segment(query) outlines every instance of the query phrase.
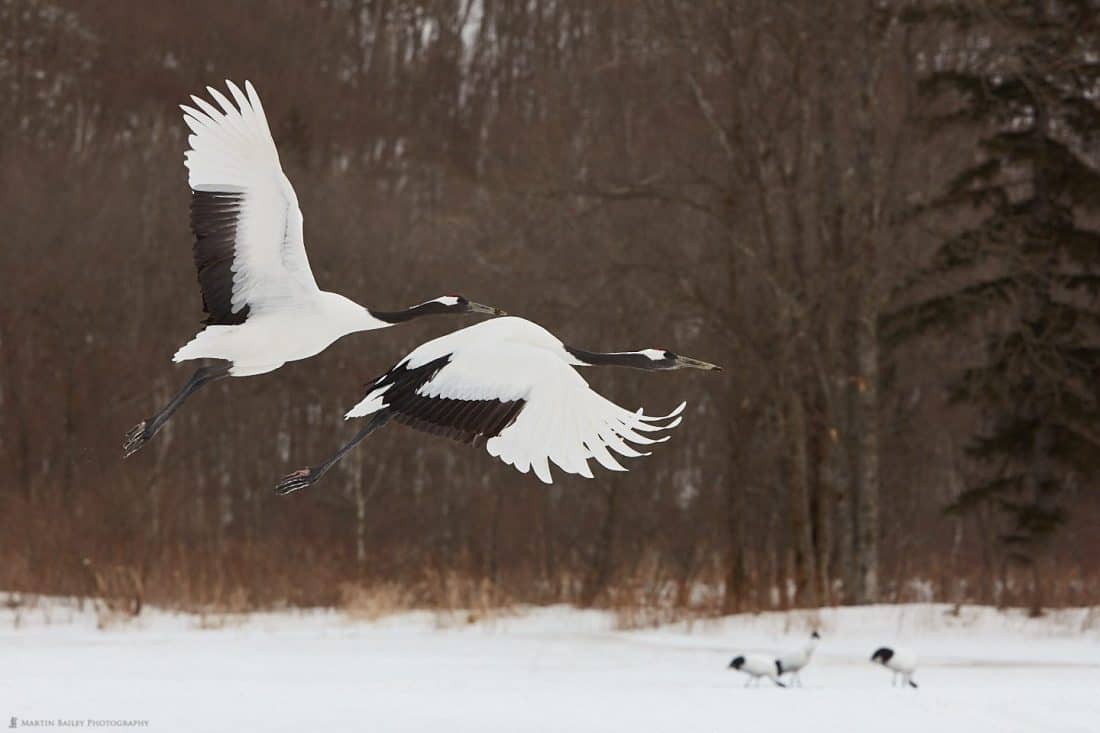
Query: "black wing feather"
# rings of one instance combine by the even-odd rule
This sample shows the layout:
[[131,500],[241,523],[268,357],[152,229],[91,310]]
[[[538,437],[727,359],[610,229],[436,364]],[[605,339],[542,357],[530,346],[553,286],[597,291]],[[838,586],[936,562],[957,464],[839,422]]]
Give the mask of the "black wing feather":
[[414,429],[473,445],[497,435],[513,422],[525,406],[525,400],[465,400],[443,397],[429,397],[417,392],[431,382],[450,362],[451,356],[447,355],[410,370],[405,362],[400,364],[368,385],[368,391],[389,386],[382,396],[382,402],[397,421]]
[[203,300],[203,307],[208,316],[203,322],[208,325],[236,325],[246,322],[250,308],[247,304],[234,314],[232,307],[233,283],[233,267],[238,222],[240,217],[243,194],[227,192],[205,191],[193,191],[191,203],[191,224],[195,239],[193,253]]

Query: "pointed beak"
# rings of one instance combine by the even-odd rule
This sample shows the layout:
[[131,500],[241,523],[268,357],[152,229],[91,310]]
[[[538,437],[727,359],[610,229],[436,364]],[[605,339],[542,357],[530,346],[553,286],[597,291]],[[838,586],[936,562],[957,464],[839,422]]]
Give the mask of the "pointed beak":
[[711,363],[682,356],[677,356],[676,361],[677,365],[682,368],[692,368],[704,370],[717,370],[721,371],[722,367]]
[[477,313],[496,316],[507,315],[507,313],[501,309],[470,301],[468,304],[468,312],[473,313]]

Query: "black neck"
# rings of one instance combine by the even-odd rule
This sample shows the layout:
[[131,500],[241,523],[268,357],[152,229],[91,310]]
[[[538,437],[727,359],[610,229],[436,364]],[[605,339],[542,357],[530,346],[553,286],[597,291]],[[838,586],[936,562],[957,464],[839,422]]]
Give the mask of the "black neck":
[[655,370],[655,362],[643,354],[627,352],[610,353],[598,352],[592,352],[577,348],[565,346],[566,350],[577,359],[587,365],[600,366],[616,366],[647,370]]
[[369,314],[378,319],[391,324],[396,324],[405,322],[419,317],[431,315],[439,315],[451,312],[452,308],[436,301],[431,301],[406,309],[398,311],[379,311],[368,309]]

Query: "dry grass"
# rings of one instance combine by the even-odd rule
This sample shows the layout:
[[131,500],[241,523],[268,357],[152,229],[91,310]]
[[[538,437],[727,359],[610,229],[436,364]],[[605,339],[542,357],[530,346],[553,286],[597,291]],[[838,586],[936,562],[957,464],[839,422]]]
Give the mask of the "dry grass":
[[339,609],[353,620],[373,621],[396,614],[417,611],[432,611],[438,627],[450,627],[473,624],[508,612],[516,604],[500,593],[486,578],[469,578],[453,572],[442,573],[428,570],[420,581],[411,585],[390,581],[371,583],[341,583],[339,593]]
[[415,593],[400,584],[392,582],[386,582],[367,586],[356,583],[344,583],[340,585],[339,609],[351,619],[366,621],[375,621],[384,617],[413,610],[417,607]]

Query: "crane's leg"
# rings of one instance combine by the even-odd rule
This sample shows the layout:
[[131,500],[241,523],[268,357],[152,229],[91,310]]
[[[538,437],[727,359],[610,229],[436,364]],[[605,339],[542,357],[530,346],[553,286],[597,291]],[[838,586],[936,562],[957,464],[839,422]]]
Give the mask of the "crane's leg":
[[750,687],[751,683],[752,684],[753,679],[750,675],[750,677],[748,677],[744,686],[746,688]]
[[140,450],[167,422],[172,415],[190,395],[209,383],[228,376],[231,365],[227,363],[212,366],[202,367],[195,371],[189,380],[177,394],[162,408],[151,417],[134,426],[126,435],[123,450],[125,458]]
[[386,409],[374,414],[364,427],[346,444],[342,447],[329,459],[319,466],[305,468],[289,474],[282,479],[275,487],[275,492],[282,496],[307,487],[316,482],[336,464],[348,452],[375,430],[385,425],[390,418],[390,412]]
[[786,688],[787,686],[777,678],[773,676],[772,680],[775,684],[776,685],[782,688]]

